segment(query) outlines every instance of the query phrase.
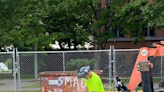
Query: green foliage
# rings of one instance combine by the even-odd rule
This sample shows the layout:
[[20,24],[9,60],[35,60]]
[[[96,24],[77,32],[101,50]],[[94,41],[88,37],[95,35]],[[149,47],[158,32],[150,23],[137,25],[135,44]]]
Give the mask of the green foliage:
[[22,87],[23,88],[40,88],[40,83],[35,83],[37,84],[34,84]]
[[[53,35],[54,39],[58,41],[60,46],[60,48],[64,50],[64,48],[68,43],[69,50],[71,46],[74,46],[75,49],[77,49],[77,46],[80,45],[84,45],[84,42],[89,42],[89,33],[83,27],[83,25],[78,25],[79,21],[81,23],[83,23],[87,20],[84,20],[84,18],[80,18],[81,15],[79,15],[80,11],[82,10],[80,5],[84,3],[84,2],[83,1],[66,0],[60,1],[62,2],[53,1],[49,0],[48,2],[52,2],[51,3],[47,3],[47,8],[46,8],[48,11],[46,15],[48,17],[43,18],[43,23],[45,24],[45,28],[50,35]],[[53,2],[56,4],[51,6],[52,3]],[[56,42],[54,41],[53,41],[52,44]],[[82,2],[83,2],[83,3],[79,3]],[[76,10],[79,9],[78,11]],[[82,21],[80,20],[82,19]]]
[[12,69],[12,59],[6,59],[8,60],[3,63],[8,67],[8,69]]
[[135,43],[139,42],[144,41],[144,32],[148,30],[144,30],[143,28],[148,26],[151,27],[156,28],[154,29],[163,28],[164,26],[164,17],[162,15],[164,14],[163,7],[164,9],[163,0],[133,0],[133,1],[126,5],[121,9],[117,12],[117,16],[120,17],[119,21],[121,22],[123,17],[125,20],[122,26],[127,29],[124,32],[124,34],[129,34],[130,38],[134,38],[133,42]]
[[45,66],[46,65],[44,61],[39,59],[38,62],[38,69],[41,69],[40,65],[41,66]]
[[[45,32],[44,30],[41,23],[40,24],[41,16],[40,18],[41,13],[40,8],[41,8],[41,4],[37,3],[40,1],[36,0],[22,0],[24,1],[17,0],[11,1],[13,0],[6,0],[2,3],[1,1],[0,5],[1,4],[0,6],[5,6],[0,8],[2,9],[0,10],[6,10],[3,12],[1,12],[1,21],[2,21],[0,25],[1,26],[0,30],[1,30],[3,34],[1,37],[5,37],[7,38],[3,38],[1,46],[2,47],[6,45],[8,46],[11,45],[18,48],[20,51],[25,50],[33,50],[34,48],[34,44],[38,43],[41,44],[37,47],[39,48],[43,46],[44,43],[45,46],[45,42],[46,42],[50,41],[48,40],[46,39],[45,35],[41,35],[46,33]],[[44,40],[46,40],[48,41],[42,41],[44,36]],[[46,43],[46,45],[48,45],[50,44]],[[41,43],[39,42],[43,42]]]
[[149,2],[149,0],[132,0],[134,1],[130,2],[117,12],[116,13],[118,18],[121,18],[117,21],[119,22],[123,22],[122,23],[121,27],[125,28],[124,32],[122,33],[127,34],[128,34],[130,38],[134,38],[133,42],[135,43],[139,42],[144,41],[144,35],[147,30],[146,28],[146,30],[142,28],[144,28],[147,27],[149,22],[149,19],[145,18],[145,13],[144,15],[143,10],[142,8],[150,4],[148,4]]
[[12,45],[18,48],[19,51],[27,51],[36,50],[35,46],[37,45],[37,50],[47,50],[47,48],[53,50],[52,48],[49,48],[49,44],[53,44],[58,40],[61,50],[65,50],[67,45],[69,50],[73,46],[76,50],[78,45],[84,45],[84,42],[90,42],[89,36],[93,37],[97,46],[98,47],[94,49],[104,49],[108,38],[115,38],[115,32],[121,28],[125,28],[123,34],[129,34],[131,39],[132,37],[136,42],[145,40],[143,35],[145,30],[140,30],[144,27],[148,25],[152,27],[154,26],[160,28],[164,27],[164,16],[162,16],[164,13],[163,9],[164,7],[163,0],[156,0],[158,1],[151,0],[156,3],[150,5],[146,3],[152,2],[149,0],[114,0],[103,5],[107,5],[106,8],[102,8],[99,0],[20,0],[0,0],[0,7],[1,11],[0,16],[1,17],[0,22],[0,39],[2,39],[0,42],[0,48]]
[[148,24],[150,25],[148,26],[152,26],[156,25],[156,27],[161,28],[163,28],[164,26],[164,15],[163,17],[164,11],[163,12],[164,4],[163,6],[164,1],[162,0],[154,0],[150,2],[155,2],[149,5],[146,5],[142,7],[141,8],[143,12],[145,19],[149,20]]
[[82,59],[72,59],[66,63],[66,70],[71,71],[79,70],[81,67],[88,66],[88,64],[91,68],[92,70],[94,66],[94,60]]

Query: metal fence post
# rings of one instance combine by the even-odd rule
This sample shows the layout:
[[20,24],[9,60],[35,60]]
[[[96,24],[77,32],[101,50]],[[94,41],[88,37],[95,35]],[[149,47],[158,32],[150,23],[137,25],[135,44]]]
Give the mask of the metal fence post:
[[19,55],[17,47],[16,49],[16,56],[17,68],[17,73],[18,85],[18,92],[21,92],[21,88],[20,79],[20,68]]
[[[115,55],[115,51],[114,46],[112,46],[113,56],[113,79],[116,75],[116,66]],[[114,90],[114,92],[115,92],[115,88]],[[116,87],[112,87],[114,88]]]
[[65,54],[63,50],[63,71],[65,71]]
[[34,67],[35,79],[36,81],[38,78],[38,63],[37,56],[37,52],[35,52],[34,55]]
[[111,47],[110,45],[109,56],[109,63],[108,61],[109,65],[109,89],[110,87],[109,91],[111,91],[112,85],[112,75],[111,68],[112,70],[111,65]]
[[16,68],[15,55],[15,48],[13,48],[13,70],[14,82],[15,92],[17,92],[17,80],[16,75],[17,71]]

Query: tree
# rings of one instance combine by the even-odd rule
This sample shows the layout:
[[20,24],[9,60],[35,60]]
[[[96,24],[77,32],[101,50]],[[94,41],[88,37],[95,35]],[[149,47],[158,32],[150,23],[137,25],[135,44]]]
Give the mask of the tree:
[[[22,0],[24,1],[16,0],[14,1],[10,0],[6,0],[2,3],[4,6],[5,7],[1,7],[4,12],[1,13],[1,16],[3,16],[2,21],[0,25],[2,26],[1,30],[3,34],[2,38],[5,38],[6,36],[5,42],[4,40],[1,42],[3,47],[6,45],[10,46],[11,45],[18,48],[18,50],[22,51],[26,50],[36,50],[36,45],[38,50],[44,50],[44,47],[48,47],[51,42],[53,38],[53,37],[46,34],[46,31],[43,26],[42,19],[44,13],[43,9],[44,11],[44,0]],[[8,13],[10,14],[6,16],[4,15]],[[38,44],[40,45],[37,45]]]
[[13,7],[16,7],[16,5],[12,3],[19,1],[17,0],[14,1],[10,0],[0,0],[0,7],[1,11],[0,16],[1,17],[0,22],[0,40],[1,38],[0,43],[0,48],[1,52],[6,51],[6,47],[10,45],[11,45],[11,41],[14,39],[11,37],[11,33],[10,32],[12,28],[13,28],[15,23],[13,17],[12,19],[13,14],[14,16]]
[[131,3],[130,3],[125,6],[119,11],[117,13],[119,17],[124,16],[128,17],[127,18],[123,24],[124,28],[126,28],[126,30],[124,30],[124,34],[129,34],[130,38],[134,38],[133,42],[135,43],[140,42],[145,40],[144,35],[146,30],[144,30],[144,27],[148,27],[156,29],[161,28],[163,28],[163,23],[164,17],[162,16],[164,13],[164,11],[162,9],[164,8],[163,1],[161,0],[132,0]]
[[[35,49],[42,50],[48,50],[46,49],[52,50],[52,48],[50,48],[49,44],[54,44],[55,41],[58,41],[62,51],[63,50],[65,49],[65,45],[68,45],[69,49],[72,49],[71,46],[74,46],[74,50],[75,48],[76,50],[78,45],[83,45],[85,41],[86,42],[89,41],[88,35],[85,31],[85,29],[80,28],[82,27],[76,27],[79,25],[76,25],[77,18],[74,17],[77,16],[73,14],[64,10],[57,8],[57,5],[61,3],[61,1],[59,0],[53,1],[55,0],[24,0],[22,1],[18,0],[14,1],[10,0],[6,0],[0,3],[6,6],[0,8],[3,10],[1,14],[4,18],[0,20],[3,21],[0,25],[2,26],[1,33],[3,33],[1,37],[3,39],[5,38],[6,41],[2,41],[1,43],[1,47],[3,47],[6,45],[10,46],[11,45],[18,48],[20,51],[27,50],[37,50]],[[7,16],[5,16],[6,13],[11,13]],[[82,30],[80,31],[75,31],[77,30]],[[11,6],[9,5],[12,4]]]
[[[103,3],[98,0],[77,0],[79,1],[73,0],[65,0],[67,1],[63,1],[60,5],[61,7],[59,8],[69,11],[71,11],[72,14],[75,14],[79,19],[80,17],[79,22],[76,23],[88,31],[88,33],[94,37],[94,42],[95,42],[94,46],[96,50],[103,49],[105,49],[106,43],[109,38],[111,38],[115,37],[113,33],[121,28],[124,28],[124,34],[129,34],[130,38],[134,38],[134,42],[143,41],[144,39],[145,30],[142,29],[148,25],[148,19],[145,18],[145,15],[142,8],[143,7],[148,5],[149,0],[114,0],[110,2],[106,2],[110,0],[100,0],[103,1],[107,1]],[[81,23],[79,23],[83,20],[86,20]],[[99,59],[95,59],[98,60],[99,62]],[[96,64],[98,65],[97,61]]]
[[[2,10],[0,14],[1,18],[0,27],[1,25],[0,32],[1,38],[0,47],[3,47],[12,45],[20,50],[32,50],[36,49],[36,45],[38,50],[44,50],[49,48],[49,44],[52,44],[58,41],[60,46],[63,51],[66,44],[70,50],[72,45],[77,50],[78,45],[82,45],[86,42],[90,42],[89,37],[92,36],[93,38],[94,46],[96,50],[105,49],[106,43],[109,38],[115,37],[115,31],[121,29],[119,28],[124,28],[124,34],[129,34],[131,38],[135,38],[135,42],[144,40],[144,31],[141,29],[147,25],[152,26],[163,27],[163,16],[159,16],[163,14],[162,9],[163,9],[162,0],[157,0],[154,4],[148,5],[149,0],[112,0],[114,1],[106,0],[54,0],[24,0],[22,1],[18,0],[12,1],[14,0],[0,0],[1,4],[0,9]],[[105,1],[104,3],[101,1]]]
[[164,8],[163,2],[164,2],[163,0],[153,0],[151,1],[149,0],[149,4],[146,5],[141,7],[141,9],[144,15],[145,21],[147,18],[148,22],[149,27],[150,26],[154,26],[154,25],[158,28],[163,28],[164,26],[164,15],[163,17],[164,12],[163,8]]
[[[129,2],[132,0],[114,0],[110,2],[109,1],[111,0],[78,0],[80,1],[72,0],[66,0],[61,3],[60,6],[61,9],[68,10],[65,12],[71,12],[71,14],[75,14],[79,18],[77,24],[82,27],[82,28],[87,30],[88,33],[93,36],[94,42],[94,46],[96,50],[105,49],[106,44],[108,39],[110,38],[114,38],[115,36],[114,32],[122,28],[126,28],[125,29],[124,33],[128,35],[129,29],[132,29],[132,31],[130,30],[131,31],[130,34],[131,37],[135,37],[134,34],[139,33],[139,37],[142,38],[142,36],[145,33],[140,30],[141,26],[145,26],[147,21],[139,19],[139,16],[143,14],[140,13],[140,8],[139,8],[142,4],[140,3],[146,4],[144,0],[134,1],[136,2]],[[133,3],[135,3],[137,7],[132,7]],[[130,8],[126,8],[130,6],[132,8],[128,9]],[[130,22],[129,18],[132,19]],[[136,25],[141,25],[139,26],[134,26]],[[141,22],[136,22],[139,21]],[[135,18],[134,16],[135,14]],[[132,22],[132,26],[131,24]]]
[[[55,38],[53,42],[52,40],[52,44],[54,44],[56,40],[57,41],[59,42],[60,50],[71,50],[72,48],[71,48],[73,45],[73,50],[74,49],[77,50],[78,45],[84,45],[85,42],[89,42],[89,33],[85,31],[87,30],[85,29],[84,29],[80,26],[78,24],[80,18],[73,12],[75,11],[70,11],[73,9],[71,8],[69,9],[65,7],[68,5],[63,5],[68,1],[66,0],[62,0],[64,1],[59,0],[53,1],[55,0],[49,0],[47,2],[47,4],[46,11],[47,9],[46,16],[43,20],[44,26],[46,30],[49,34],[54,36]],[[69,48],[64,48],[67,46]],[[69,3],[71,3],[70,1]],[[64,7],[66,8],[63,8]]]

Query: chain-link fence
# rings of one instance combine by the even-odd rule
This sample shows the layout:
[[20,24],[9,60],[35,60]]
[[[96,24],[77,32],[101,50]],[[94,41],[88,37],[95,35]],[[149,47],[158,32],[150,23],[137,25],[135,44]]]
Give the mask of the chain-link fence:
[[0,55],[0,91],[11,91],[12,89],[12,91],[15,89],[14,84],[15,86],[13,71],[14,73],[13,69],[14,65],[13,67],[13,59],[14,53],[12,52],[7,52],[9,53],[3,52],[1,52]]
[[[139,52],[139,49],[124,49],[120,50],[116,49],[114,51],[114,56],[113,54],[114,59],[113,66],[113,75],[114,75],[113,77],[117,75],[117,77],[118,75],[126,86],[127,86],[129,82],[133,69],[134,66]],[[161,56],[157,57],[151,56],[152,57],[148,57],[148,59],[153,65],[152,72],[153,78],[153,82],[154,88],[158,88],[159,87],[159,83],[163,76],[163,57]],[[112,89],[112,90],[116,90],[117,89]],[[112,87],[114,88],[114,86]]]
[[105,88],[108,89],[109,89],[109,67],[110,51],[108,50],[93,50],[89,51],[66,51],[56,52],[58,51],[52,52],[19,52],[20,71],[20,76],[21,84],[20,82],[21,88],[21,90],[40,90],[40,83],[38,73],[48,71],[77,71],[83,66],[88,66],[88,64],[91,68],[91,70],[103,70],[102,79]]
[[[109,91],[116,90],[114,84],[112,80],[115,75],[117,75],[121,78],[125,85],[128,85],[131,74],[139,52],[139,49],[127,49],[121,50],[115,49],[113,50],[113,54],[111,54],[111,49],[109,50],[103,50],[71,51],[48,51],[26,52],[20,52],[16,51],[16,53],[14,52],[4,53],[0,52],[0,63],[1,63],[5,64],[8,69],[7,71],[3,70],[1,70],[1,65],[0,68],[0,91],[13,91],[17,88],[18,92],[22,90],[40,90],[40,78],[38,74],[39,73],[47,71],[76,71],[80,69],[80,67],[89,65],[90,67],[91,65],[91,70],[103,70],[103,73],[101,77],[105,90]],[[164,59],[161,55],[160,57],[149,57],[148,59],[154,66],[152,70],[154,86],[154,89],[158,87],[159,82],[163,76],[163,64],[164,66],[163,59]]]

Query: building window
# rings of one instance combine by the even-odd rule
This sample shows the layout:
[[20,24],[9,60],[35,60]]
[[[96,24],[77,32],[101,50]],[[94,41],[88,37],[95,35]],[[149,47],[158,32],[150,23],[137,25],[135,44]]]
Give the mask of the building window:
[[148,27],[143,28],[142,31],[144,31],[144,36],[147,37],[155,37],[155,30],[152,26],[152,28],[148,26]]
[[[143,33],[145,37],[155,37],[155,32],[156,32],[153,26],[152,28],[148,26],[149,27],[146,27],[142,28],[142,33]],[[120,28],[119,30],[115,31],[115,34],[117,38],[125,38],[125,35],[123,34],[124,28]],[[136,30],[135,36],[138,36],[138,31]]]
[[119,30],[115,31],[115,34],[117,38],[124,38],[125,37],[123,33],[124,28],[120,28]]

